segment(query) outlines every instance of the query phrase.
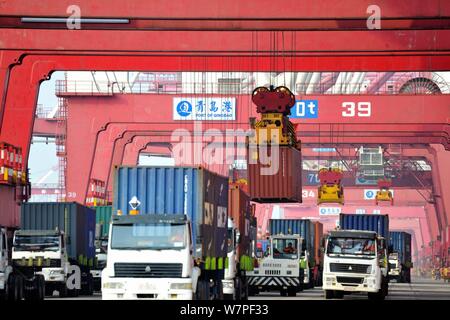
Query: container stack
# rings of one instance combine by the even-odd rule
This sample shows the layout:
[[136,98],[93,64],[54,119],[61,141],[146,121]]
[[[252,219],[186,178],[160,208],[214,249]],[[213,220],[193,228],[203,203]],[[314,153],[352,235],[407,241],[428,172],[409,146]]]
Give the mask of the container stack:
[[95,179],[91,179],[89,183],[88,195],[86,199],[86,205],[94,207],[99,206],[103,206],[107,205],[106,192],[106,185],[104,181],[99,180]]
[[4,142],[0,142],[0,184],[12,186],[16,188],[16,202],[25,202],[30,198],[31,190],[26,169],[23,165],[23,154],[21,148]]
[[257,107],[257,112],[261,114],[261,119],[252,123],[253,135],[249,137],[247,157],[248,169],[248,187],[251,199],[256,202],[265,203],[296,202],[302,202],[301,179],[302,163],[301,159],[300,142],[296,137],[295,127],[288,118],[291,109],[295,103],[295,97],[289,89],[282,86],[276,88],[257,87],[253,92],[252,101]]

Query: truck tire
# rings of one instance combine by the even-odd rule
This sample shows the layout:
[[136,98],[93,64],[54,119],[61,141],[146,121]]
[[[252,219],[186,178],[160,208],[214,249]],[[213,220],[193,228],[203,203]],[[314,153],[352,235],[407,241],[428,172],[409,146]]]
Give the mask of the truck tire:
[[53,284],[46,284],[45,287],[45,296],[53,296],[54,290],[55,288]]
[[36,285],[36,298],[39,302],[40,301],[44,300],[45,296],[45,279],[43,275],[38,275],[35,277]]
[[385,297],[383,288],[381,288],[378,292],[372,293],[374,292],[369,292],[368,295],[369,300],[372,300],[381,301],[385,299]]
[[88,296],[92,296],[94,292],[94,279],[91,273],[88,274],[88,279],[87,294]]
[[25,300],[33,301],[38,299],[38,282],[37,277],[33,277],[35,278],[32,280],[25,280],[27,286],[25,286],[24,292],[24,296]]
[[333,294],[334,298],[339,299],[343,299],[344,295],[344,292],[343,291],[335,290]]
[[249,296],[249,289],[248,284],[244,279],[242,282],[241,280],[242,287],[241,300],[247,301]]
[[389,292],[389,281],[388,283],[387,279],[385,279],[383,289],[384,289],[383,292],[384,297],[388,296]]
[[289,287],[287,291],[289,297],[295,297],[297,292],[297,288],[295,287]]
[[68,288],[67,292],[69,297],[78,297],[80,294],[80,290],[78,289],[71,289],[69,290]]
[[285,289],[281,289],[280,292],[280,296],[284,297],[288,295],[288,291]]
[[67,287],[65,283],[63,283],[59,285],[58,289],[58,293],[60,298],[64,298],[68,296],[68,291]]
[[248,289],[248,294],[249,298],[251,296],[256,296],[258,294],[258,290],[253,287],[254,286],[249,286]]
[[[207,282],[199,279],[197,283],[197,287],[195,295],[196,300],[207,300],[208,295],[207,292],[209,293],[209,286]],[[207,290],[208,288],[208,292]]]
[[333,290],[324,290],[324,293],[325,299],[333,299],[334,295],[334,294]]
[[22,289],[21,287],[21,283],[20,279],[21,277],[15,274],[11,274],[8,278],[7,288],[5,291],[6,296],[8,301],[16,301],[21,300],[21,296],[20,293]]

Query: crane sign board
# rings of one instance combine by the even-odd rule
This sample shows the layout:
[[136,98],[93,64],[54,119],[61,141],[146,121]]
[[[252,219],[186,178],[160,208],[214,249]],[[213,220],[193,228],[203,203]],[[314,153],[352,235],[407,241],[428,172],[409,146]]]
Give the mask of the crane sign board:
[[[364,189],[364,200],[374,200],[377,193],[378,189]],[[394,190],[390,189],[393,197],[394,195]]]

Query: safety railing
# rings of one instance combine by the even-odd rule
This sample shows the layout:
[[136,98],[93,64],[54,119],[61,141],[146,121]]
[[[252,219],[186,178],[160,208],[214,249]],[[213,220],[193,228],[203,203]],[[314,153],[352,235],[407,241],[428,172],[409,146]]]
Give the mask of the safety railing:
[[[137,81],[133,83],[121,82],[100,82],[76,80],[58,80],[56,83],[56,95],[94,95],[133,94],[244,94],[251,94],[254,88],[258,86],[256,83],[234,83],[206,82],[162,82],[156,81],[152,82],[142,81]],[[365,95],[382,95],[415,94],[419,95],[428,94],[449,94],[450,92],[444,85],[441,91],[429,91],[419,86],[412,86],[405,90],[400,83],[385,83],[381,85],[374,85],[369,82],[361,83],[345,83],[337,82],[332,85],[325,83],[296,83],[292,85],[286,84],[286,86],[295,88],[294,94],[308,94]]]
[[53,110],[55,108],[45,106],[41,104],[38,104],[36,110],[36,117],[42,119],[47,119],[52,118],[54,117]]

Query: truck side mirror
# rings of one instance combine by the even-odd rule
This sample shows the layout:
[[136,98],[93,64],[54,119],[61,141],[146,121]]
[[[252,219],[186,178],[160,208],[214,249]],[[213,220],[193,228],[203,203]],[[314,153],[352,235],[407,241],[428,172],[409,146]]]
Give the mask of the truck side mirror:
[[240,244],[241,242],[241,237],[240,232],[236,232],[235,237],[236,237],[235,242],[236,244]]
[[389,245],[388,250],[388,254],[390,254],[394,252],[393,247],[393,245]]

